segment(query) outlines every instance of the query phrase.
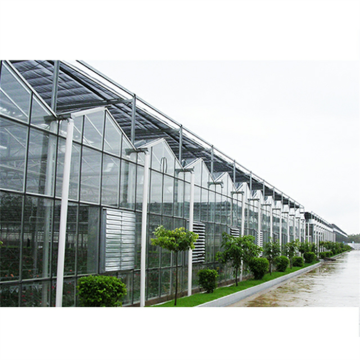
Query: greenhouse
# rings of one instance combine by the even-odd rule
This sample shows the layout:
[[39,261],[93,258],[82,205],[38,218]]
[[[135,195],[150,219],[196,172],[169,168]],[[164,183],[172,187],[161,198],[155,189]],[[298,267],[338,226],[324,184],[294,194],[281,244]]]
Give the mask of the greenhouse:
[[194,251],[179,254],[179,291],[188,295],[197,288],[197,271],[203,268],[218,268],[220,284],[233,280],[232,269],[216,262],[215,254],[220,250],[223,231],[235,236],[252,235],[259,246],[273,238],[283,244],[296,239],[318,243],[322,241],[335,241],[334,226],[313,213],[306,212],[303,206],[144,100],[84,62],[79,61],[77,66],[61,61],[0,61],[0,202],[1,208],[0,241],[0,306],[77,306],[76,286],[78,278],[91,274],[106,274],[121,278],[128,290],[123,306],[141,306],[170,298],[174,292],[175,266],[174,255],[150,244],[154,231],[160,224],[169,229],[184,227],[200,234]]

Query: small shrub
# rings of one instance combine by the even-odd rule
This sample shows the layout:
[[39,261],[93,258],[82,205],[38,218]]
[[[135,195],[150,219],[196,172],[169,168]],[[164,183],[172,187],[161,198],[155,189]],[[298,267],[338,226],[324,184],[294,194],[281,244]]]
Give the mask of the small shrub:
[[216,270],[206,269],[201,269],[203,270],[199,270],[197,274],[199,279],[198,280],[199,286],[204,289],[208,293],[212,293],[213,291],[217,286],[216,281],[217,276],[218,278],[218,274]]
[[289,264],[289,259],[285,256],[280,256],[276,258],[275,257],[275,262],[277,271],[284,272],[285,272]]
[[320,252],[319,255],[320,258],[323,259],[328,256],[326,254],[328,253],[326,252]]
[[269,261],[265,258],[254,258],[249,262],[249,266],[251,271],[254,275],[255,280],[259,280],[263,278],[266,273],[269,269]]
[[292,258],[293,266],[298,267],[303,267],[304,265],[304,261],[302,257],[300,256],[295,256]]
[[304,253],[305,264],[306,263],[312,263],[316,258],[316,254],[313,252],[308,252]]
[[99,275],[100,276],[89,276],[78,279],[78,287],[77,285],[80,306],[87,307],[115,307],[122,306],[121,298],[127,294],[126,285],[119,279],[115,277]]

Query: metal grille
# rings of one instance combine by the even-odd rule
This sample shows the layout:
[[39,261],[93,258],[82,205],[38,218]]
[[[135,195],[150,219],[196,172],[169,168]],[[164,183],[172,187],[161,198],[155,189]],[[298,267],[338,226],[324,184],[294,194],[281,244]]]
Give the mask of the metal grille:
[[230,228],[230,235],[235,237],[239,237],[240,235],[240,229],[238,228]]
[[203,263],[205,260],[205,224],[201,223],[194,223],[193,226],[193,232],[199,235],[198,239],[195,243],[195,248],[192,253],[192,263]]
[[129,211],[109,209],[103,209],[103,216],[102,220],[103,228],[102,234],[101,261],[101,268],[102,272],[129,270],[134,269],[135,263],[135,214]]
[[260,233],[259,244],[257,244],[261,247],[263,247],[263,233],[261,230]]

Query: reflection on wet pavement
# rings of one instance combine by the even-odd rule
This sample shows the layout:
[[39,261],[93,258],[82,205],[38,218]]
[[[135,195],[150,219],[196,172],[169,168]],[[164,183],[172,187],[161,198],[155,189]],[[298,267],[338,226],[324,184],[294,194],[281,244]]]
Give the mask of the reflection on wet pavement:
[[321,266],[305,274],[301,275],[286,282],[271,290],[240,301],[230,306],[235,307],[304,307],[308,306],[319,307],[359,307],[359,275],[360,251],[352,251],[342,255],[335,261],[324,262]]

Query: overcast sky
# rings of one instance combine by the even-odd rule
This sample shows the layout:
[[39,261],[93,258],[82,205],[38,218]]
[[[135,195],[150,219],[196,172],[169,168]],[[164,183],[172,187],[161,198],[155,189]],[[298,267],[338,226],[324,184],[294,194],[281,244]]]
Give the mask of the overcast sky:
[[303,205],[307,211],[313,211],[326,220],[337,225],[347,233],[359,233],[359,152],[359,63],[352,61],[89,61],[89,63],[194,132],[207,141]]

